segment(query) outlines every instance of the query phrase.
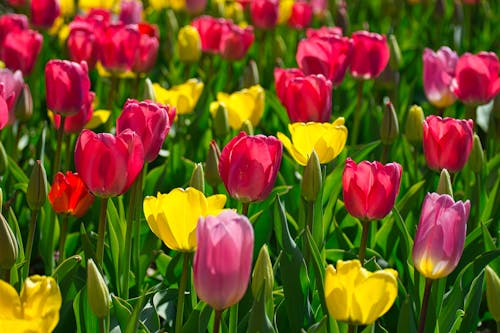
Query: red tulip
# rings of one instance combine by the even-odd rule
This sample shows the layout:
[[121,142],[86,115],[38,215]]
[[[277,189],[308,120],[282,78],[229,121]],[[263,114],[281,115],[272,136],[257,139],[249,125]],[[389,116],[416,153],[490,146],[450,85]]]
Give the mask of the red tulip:
[[7,0],[7,3],[11,6],[16,8],[25,6],[26,4],[26,0]]
[[263,135],[250,136],[240,131],[239,135],[232,139],[222,150],[219,162],[219,172],[227,190],[231,196],[243,202],[263,201],[270,193],[274,185],[281,162],[283,146],[279,140],[272,136],[267,137]]
[[306,74],[322,74],[331,81],[334,87],[339,85],[342,81],[348,68],[352,51],[352,41],[345,37],[338,36],[332,35],[321,37],[313,37],[301,40],[298,46],[296,57],[297,62],[301,70]]
[[363,161],[357,165],[352,159],[347,158],[342,178],[343,195],[345,207],[349,214],[362,220],[379,220],[383,218],[390,212],[394,205],[400,187],[402,168],[398,163],[389,163],[384,165],[377,161],[373,162]]
[[50,60],[45,67],[45,74],[47,107],[54,112],[66,116],[76,115],[81,109],[84,104],[88,102],[90,87],[90,83],[87,66],[85,62],[79,63],[63,60]]
[[144,163],[144,149],[140,138],[136,133],[131,130],[126,130],[115,136],[108,133],[100,133],[98,134],[86,129],[81,132],[76,143],[74,157],[76,169],[82,179],[93,194],[100,197],[106,197],[117,196],[125,193],[141,171]]
[[60,14],[60,6],[58,0],[31,0],[30,4],[31,16],[31,22],[36,26],[44,28],[50,28],[53,24],[56,19]]
[[307,38],[320,37],[326,37],[337,36],[341,37],[342,35],[342,28],[334,26],[329,27],[325,26],[323,26],[317,29],[309,28],[306,30],[306,34]]
[[17,31],[24,30],[28,29],[28,20],[25,15],[17,14],[6,14],[1,16],[0,17],[0,50],[1,50],[5,38],[8,33],[13,31]]
[[[87,101],[83,104],[80,110],[77,114],[71,116],[67,116],[64,123],[64,133],[80,133],[82,130],[88,123],[91,119],[93,114],[93,108],[92,104],[95,97],[95,93],[91,92],[88,95]],[[54,123],[56,128],[58,129],[60,125],[61,117],[58,113],[54,113]]]
[[0,69],[0,95],[6,103],[9,117],[8,122],[10,124],[14,123],[15,118],[14,114],[15,108],[18,98],[22,93],[22,91],[26,85],[25,85],[21,71],[18,70],[14,72],[8,69]]
[[139,102],[136,100],[128,99],[124,106],[121,114],[116,123],[116,132],[119,134],[127,129],[133,130],[141,138],[144,148],[145,161],[150,162],[156,159],[167,134],[170,129],[170,123],[168,113],[170,106],[148,101]]
[[438,116],[428,116],[423,123],[423,149],[426,160],[429,167],[434,170],[440,170],[444,168],[451,172],[458,172],[463,168],[469,157],[473,144],[473,120],[461,120],[450,118],[442,118]]
[[43,39],[42,35],[35,31],[28,29],[23,30],[11,31],[6,35],[1,49],[0,50],[0,58],[5,63],[6,67],[12,70],[21,70],[24,76],[29,75],[31,72],[41,49]]
[[313,13],[313,9],[311,4],[307,2],[303,1],[298,1],[293,4],[291,16],[288,20],[288,25],[294,28],[299,29],[303,29],[311,24],[312,17]]
[[120,10],[119,21],[125,24],[137,24],[142,22],[142,18],[143,6],[141,1],[133,0],[122,0],[120,6]]
[[135,60],[132,66],[132,71],[139,73],[146,73],[150,71],[153,67],[156,61],[157,56],[159,47],[158,28],[154,25],[142,23],[138,25],[138,29],[140,33],[140,37],[138,47],[136,51],[136,55]]
[[455,70],[455,78],[452,83],[452,92],[465,104],[479,105],[488,103],[492,99],[500,92],[500,77],[499,79],[500,64],[498,58],[494,52],[481,52],[475,56],[467,52],[459,58]]
[[215,53],[219,53],[220,49],[220,40],[223,33],[227,28],[228,23],[225,19],[220,19],[209,16],[200,16],[192,21],[191,25],[197,29],[200,35],[202,51],[205,52]]
[[236,25],[232,24],[228,24],[226,29],[224,29],[220,40],[220,53],[222,58],[233,61],[238,60],[244,58],[254,39],[253,29],[250,27],[242,28]]
[[119,72],[129,70],[132,68],[136,58],[136,53],[139,46],[141,35],[136,25],[126,25],[119,23],[111,24],[104,29],[104,34],[100,39],[99,59],[104,67],[108,70],[114,72]]
[[75,20],[69,24],[70,30],[67,41],[67,45],[71,61],[79,62],[86,61],[91,70],[95,66],[98,56],[98,43],[95,29],[95,25],[90,22],[83,20]]
[[48,198],[53,209],[57,214],[69,214],[78,217],[83,217],[94,201],[94,196],[89,191],[78,174],[69,171],[65,174],[59,171],[56,175],[48,196]]
[[332,111],[331,102],[332,83],[322,75],[304,75],[299,69],[282,69],[278,68],[274,71],[276,91],[279,99],[286,109],[291,122],[329,122]]
[[423,55],[423,82],[425,93],[429,102],[439,108],[444,108],[449,106],[455,102],[456,98],[451,89],[451,84],[455,74],[455,69],[458,58],[457,54],[448,47],[441,47],[436,53],[430,49],[426,48]]
[[352,61],[350,69],[350,72],[353,77],[366,80],[373,79],[379,76],[388,63],[390,56],[390,52],[385,35],[381,35],[376,33],[372,33],[365,31],[359,31],[352,34],[353,45]]
[[279,1],[275,0],[252,0],[250,4],[250,13],[252,20],[253,25],[258,28],[265,29],[270,29],[276,26],[278,20],[279,6]]

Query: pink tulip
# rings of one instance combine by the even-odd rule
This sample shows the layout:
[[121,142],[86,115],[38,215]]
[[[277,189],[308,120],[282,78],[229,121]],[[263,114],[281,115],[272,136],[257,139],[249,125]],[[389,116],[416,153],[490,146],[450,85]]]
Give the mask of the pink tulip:
[[228,22],[224,19],[215,18],[210,16],[200,16],[192,21],[191,25],[197,29],[200,35],[202,51],[217,54],[220,50],[220,40],[223,33],[227,28]]
[[98,56],[98,43],[95,29],[95,25],[90,22],[83,20],[75,20],[69,24],[70,30],[67,41],[67,45],[71,61],[79,62],[86,61],[91,70],[95,66]]
[[342,28],[334,26],[323,26],[317,29],[309,28],[306,30],[306,34],[307,38],[320,37],[324,37],[329,38],[327,37],[335,36],[342,37]]
[[140,23],[142,24],[138,24],[138,29],[140,33],[139,45],[136,51],[136,57],[131,69],[137,73],[146,73],[152,70],[156,61],[158,53],[159,45],[159,35],[157,26],[144,23]]
[[252,27],[242,28],[237,25],[233,24],[228,24],[226,29],[223,30],[220,41],[220,53],[221,57],[227,60],[234,61],[243,59],[246,56],[247,52],[254,40],[254,36]]
[[390,51],[386,40],[386,36],[375,33],[371,33],[366,31],[359,31],[352,34],[353,45],[352,61],[350,69],[350,72],[353,77],[365,80],[373,79],[379,76],[388,63],[390,56]]
[[6,2],[11,6],[17,8],[18,8],[22,7],[26,5],[27,0],[7,0]]
[[60,14],[60,6],[58,0],[30,0],[31,22],[36,26],[44,28],[50,28],[53,24],[56,19]]
[[135,62],[137,50],[139,46],[141,35],[136,25],[126,25],[119,23],[111,24],[104,29],[104,34],[100,39],[99,59],[101,60],[103,67],[112,72],[118,72],[130,70]]
[[279,6],[279,1],[275,0],[252,0],[250,4],[250,13],[252,20],[253,25],[257,28],[266,29],[270,29],[276,26],[278,20]]
[[[0,129],[2,129],[7,125],[9,118],[9,110],[6,102],[0,93]],[[1,94],[1,90],[0,92]]]
[[0,59],[5,63],[6,67],[12,70],[21,70],[24,76],[26,76],[30,74],[40,52],[43,39],[42,35],[35,31],[28,29],[23,29],[25,30],[11,31],[5,36],[2,47],[0,50]]
[[298,1],[293,4],[291,16],[288,20],[288,25],[294,28],[299,29],[303,29],[311,24],[312,17],[313,13],[313,9],[310,3],[303,1]]
[[246,216],[238,214],[231,210],[226,210],[215,216],[200,217],[197,228],[197,249],[194,257],[193,270],[194,286],[198,297],[216,310],[221,311],[239,302],[244,295],[248,285],[252,261],[254,238],[253,228]]
[[430,49],[426,48],[423,55],[423,83],[426,96],[430,103],[439,108],[446,108],[455,102],[456,98],[451,89],[452,80],[455,74],[455,69],[458,58],[457,54],[448,47],[445,46],[440,48],[436,53]]
[[133,0],[122,0],[120,4],[120,10],[119,21],[125,24],[137,24],[142,22],[142,18],[143,6],[141,1]]
[[[71,116],[67,116],[64,123],[64,132],[68,134],[72,133],[77,134],[81,132],[91,119],[93,114],[93,108],[92,104],[95,97],[95,93],[90,92],[87,97],[87,101],[82,105],[80,111],[76,114]],[[57,129],[59,128],[61,120],[61,116],[54,112],[54,124]]]
[[148,101],[139,102],[129,98],[124,105],[123,110],[116,123],[116,132],[119,134],[127,129],[133,130],[141,138],[144,149],[145,161],[150,162],[156,159],[167,134],[170,129],[170,125],[168,113],[170,106]]
[[63,60],[51,60],[46,64],[45,71],[46,92],[47,102],[47,107],[54,112],[66,116],[76,115],[81,109],[84,104],[88,102],[90,87],[90,81],[87,66],[85,62],[79,63]]
[[473,143],[473,120],[461,120],[450,118],[442,118],[438,116],[428,116],[423,123],[423,149],[427,164],[431,169],[439,171],[444,168],[451,172],[458,172],[463,168],[469,157]]
[[500,77],[499,79],[500,64],[498,58],[494,52],[481,52],[476,55],[466,53],[460,57],[457,63],[455,71],[455,78],[452,83],[452,92],[465,104],[479,105],[488,103],[491,100],[500,92]]
[[186,10],[189,14],[194,15],[196,15],[202,13],[205,9],[207,5],[207,0],[186,0]]
[[330,120],[332,109],[331,103],[332,83],[322,75],[304,75],[299,69],[283,69],[277,68],[274,72],[276,91],[279,99],[286,109],[291,122],[327,122]]
[[245,203],[264,200],[270,193],[274,185],[281,162],[283,146],[281,142],[273,136],[268,136],[261,135],[249,136],[244,132],[240,132],[239,135],[232,139],[222,150],[219,162],[219,172],[222,180],[227,190],[231,196]]
[[13,31],[17,31],[24,30],[28,29],[28,20],[25,15],[17,14],[6,14],[1,16],[0,17],[0,48],[1,50],[5,38],[8,33]]
[[9,117],[8,124],[12,124],[15,120],[14,112],[17,101],[23,90],[26,85],[25,85],[21,71],[18,70],[14,72],[8,69],[0,69],[0,95],[6,103]]
[[391,211],[393,207],[400,188],[402,169],[401,165],[395,162],[384,165],[377,161],[373,162],[363,161],[357,165],[352,159],[347,158],[342,178],[343,197],[345,206],[350,215],[362,220],[378,220],[382,219]]
[[352,41],[345,37],[337,36],[332,34],[328,36],[306,38],[299,42],[296,57],[297,62],[300,68],[306,75],[313,74],[322,74],[331,81],[334,87],[339,86],[344,77],[349,64],[352,51]]
[[466,233],[467,221],[470,210],[470,203],[467,199],[465,203],[461,201],[455,202],[452,197],[446,194],[440,195],[436,193],[428,193],[424,200],[420,219],[415,237],[412,256],[415,267],[424,277],[431,279],[437,279],[449,275],[456,267],[462,255]]
[[80,134],[76,143],[74,157],[76,169],[82,179],[93,194],[100,197],[108,197],[117,196],[125,193],[141,171],[144,163],[144,149],[140,138],[136,133],[131,130],[126,130],[115,136],[108,133],[101,133],[97,134],[89,130],[85,129]]

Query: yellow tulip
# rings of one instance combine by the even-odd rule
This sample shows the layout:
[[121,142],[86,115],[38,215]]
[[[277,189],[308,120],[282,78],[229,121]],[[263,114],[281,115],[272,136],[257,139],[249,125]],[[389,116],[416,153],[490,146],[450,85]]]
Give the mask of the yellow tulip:
[[177,114],[187,114],[192,113],[201,94],[204,86],[203,82],[196,79],[189,79],[188,81],[178,86],[174,86],[168,90],[155,83],[153,85],[154,90],[156,97],[158,103],[170,105],[176,107]]
[[184,62],[195,62],[199,60],[201,55],[201,39],[198,30],[190,25],[188,25],[183,27],[179,30],[177,43],[179,56],[180,60]]
[[156,10],[154,11],[159,11],[163,9],[168,8],[169,2],[165,0],[150,0],[149,3],[152,9]]
[[20,297],[12,286],[4,281],[0,279],[0,327],[2,332],[37,333],[37,332],[44,333],[53,331],[59,320],[59,312],[62,301],[60,290],[55,280],[51,277],[35,275],[26,279]]
[[281,0],[279,4],[278,24],[286,24],[292,13],[292,8],[294,4],[294,0]]
[[227,108],[229,120],[229,124],[233,129],[238,130],[240,129],[244,121],[249,120],[255,128],[259,122],[264,112],[265,90],[259,85],[254,85],[252,87],[235,92],[231,94],[220,92],[217,95],[217,102],[212,102],[210,106],[210,111],[213,117],[215,117],[219,104],[223,104]]
[[59,1],[60,5],[61,15],[65,17],[72,17],[75,13],[75,1],[73,0],[61,0]]
[[278,138],[283,144],[293,158],[301,165],[305,166],[314,148],[321,164],[328,163],[340,154],[345,145],[348,131],[344,124],[344,117],[339,117],[332,123],[318,123],[314,122],[304,123],[299,122],[297,123],[289,124],[289,131],[291,135],[291,141],[287,136],[280,132],[277,133]]
[[111,10],[115,4],[116,0],[79,0],[78,5],[79,5],[79,9],[86,11],[95,8],[107,9]]
[[346,261],[338,260],[336,269],[330,264],[326,270],[325,283],[324,287],[327,306],[329,313],[337,320],[359,325],[366,325],[371,324],[389,310],[396,298],[398,290],[397,278],[398,274],[395,270],[391,269],[380,270],[372,273],[362,267],[359,260]]
[[194,188],[190,187],[185,190],[181,188],[177,188],[166,194],[158,193],[157,197],[149,196],[144,199],[143,208],[148,224],[155,235],[159,238],[170,248],[179,251],[183,251],[190,252],[195,250],[196,246],[196,228],[199,218],[209,215],[216,215],[223,210],[226,200],[226,195],[215,195],[207,197],[201,192]]

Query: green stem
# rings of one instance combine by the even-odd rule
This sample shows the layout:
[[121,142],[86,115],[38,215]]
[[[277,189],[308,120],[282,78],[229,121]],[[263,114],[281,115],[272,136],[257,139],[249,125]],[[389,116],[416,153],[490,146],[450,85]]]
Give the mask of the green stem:
[[141,78],[139,73],[138,72],[133,80],[132,92],[132,96],[138,100],[142,100],[143,99],[139,97],[139,90]]
[[239,303],[235,303],[230,309],[229,329],[228,332],[231,333],[237,333],[238,319],[238,311]]
[[65,137],[65,151],[64,170],[70,170],[71,166],[72,156],[72,154],[74,151],[71,146],[72,136],[69,132]]
[[497,333],[500,333],[500,321],[497,321],[496,323],[497,329]]
[[101,317],[103,318],[98,318],[98,322],[99,330],[100,333],[106,333],[105,317]]
[[102,269],[103,264],[104,250],[105,238],[106,224],[106,220],[107,206],[109,198],[101,198],[101,203],[99,219],[98,234],[98,240],[96,250],[96,262],[98,267]]
[[55,155],[53,169],[52,176],[53,178],[58,171],[59,171],[61,162],[61,155],[62,145],[64,134],[64,128],[66,116],[61,115],[61,118],[60,125],[57,132],[57,143]]
[[68,223],[69,217],[67,214],[63,216],[61,223],[61,229],[59,241],[59,262],[62,262],[65,258],[64,252],[68,229]]
[[349,324],[348,329],[348,333],[353,333],[357,332],[357,325],[351,324]]
[[429,299],[430,294],[433,280],[429,279],[426,279],[425,286],[425,287],[420,315],[419,325],[418,329],[418,333],[423,333],[424,331],[428,307]]
[[0,275],[2,275],[5,282],[10,283],[10,269],[0,269]]
[[125,299],[128,299],[129,281],[129,276],[131,256],[132,240],[133,229],[135,218],[136,194],[137,189],[138,191],[138,185],[140,180],[138,176],[131,187],[130,191],[128,212],[127,217],[127,223],[126,228],[125,241],[124,256],[120,273],[122,284],[120,291],[120,296]]
[[362,234],[360,247],[358,256],[361,263],[363,266],[365,257],[367,244],[368,235],[369,227],[369,221],[367,220],[363,220],[362,223]]
[[32,210],[31,213],[31,218],[29,228],[28,238],[26,246],[25,257],[26,262],[25,260],[24,276],[22,280],[24,281],[24,279],[28,277],[29,273],[30,263],[31,258],[34,239],[34,234],[35,236],[37,218],[38,214],[38,210]]
[[184,306],[185,292],[187,283],[187,279],[189,264],[189,253],[182,253],[183,259],[183,266],[181,278],[179,284],[179,289],[177,307],[176,316],[175,333],[181,333],[183,325],[183,314]]
[[385,145],[384,143],[383,148],[380,162],[383,164],[385,164],[387,161],[389,153],[390,147],[389,145]]
[[134,254],[132,257],[134,261],[134,270],[136,281],[136,289],[140,295],[141,289],[141,271],[140,262],[141,248],[140,231],[141,227],[140,218],[140,214],[139,212],[142,207],[142,187],[144,178],[147,173],[148,166],[145,162],[142,172],[138,176],[136,180],[137,186],[135,193],[136,199],[135,197],[134,214],[134,220],[137,223],[133,223],[133,243],[132,245]]
[[416,146],[414,146],[413,154],[414,160],[414,174],[415,180],[418,179],[418,160],[419,152]]
[[249,202],[246,202],[242,203],[242,215],[244,215],[248,217],[248,213],[250,204]]
[[213,332],[211,333],[218,333],[220,329],[221,315],[222,317],[223,310],[215,310],[215,314],[214,321]]
[[356,107],[354,113],[354,119],[353,130],[351,138],[351,146],[353,146],[357,144],[358,137],[360,128],[361,114],[361,109],[363,93],[364,80],[359,80],[358,83],[357,96],[357,100]]

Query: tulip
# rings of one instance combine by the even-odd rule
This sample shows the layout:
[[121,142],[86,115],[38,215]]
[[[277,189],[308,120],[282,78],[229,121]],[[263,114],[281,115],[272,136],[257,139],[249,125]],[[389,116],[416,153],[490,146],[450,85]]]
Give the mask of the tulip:
[[162,104],[167,104],[175,108],[178,114],[188,114],[193,112],[204,86],[203,82],[196,79],[190,79],[183,84],[176,86],[174,86],[167,90],[162,87],[157,83],[153,84],[154,89],[157,101]]
[[322,74],[331,81],[334,87],[339,86],[345,75],[347,69],[350,63],[353,43],[349,38],[333,35],[326,37],[313,37],[304,39],[299,42],[296,57],[297,62],[300,68],[306,75],[315,74]]
[[253,30],[251,26],[244,28],[238,26],[233,24],[229,24],[223,32],[220,39],[220,47],[219,51],[223,59],[233,61],[240,60],[246,56],[247,52],[254,40],[254,35]]
[[414,241],[412,256],[415,267],[424,277],[431,279],[436,279],[447,276],[454,270],[458,263],[463,251],[466,232],[466,224],[470,210],[470,202],[454,201],[452,197],[446,194],[428,193],[425,198],[423,203],[421,215]]
[[6,36],[9,32],[16,31],[24,30],[28,29],[28,20],[26,16],[21,14],[15,14],[9,13],[11,14],[5,14],[0,17],[0,50],[2,47],[2,45]]
[[52,332],[59,321],[59,313],[62,302],[61,294],[58,286],[54,278],[43,276],[36,275],[26,278],[20,296],[17,292],[11,285],[0,279],[0,326],[4,332]]
[[196,15],[202,13],[205,9],[207,4],[207,0],[185,0],[185,8],[188,13],[192,15]]
[[26,5],[26,0],[8,0],[6,1],[10,6],[18,8]]
[[282,154],[282,144],[279,140],[272,136],[267,137],[263,135],[250,136],[240,131],[239,135],[232,139],[222,150],[219,162],[219,171],[222,180],[227,190],[231,196],[245,203],[264,200],[270,193],[274,185],[281,162]]
[[59,171],[56,175],[48,196],[48,198],[53,209],[57,214],[69,214],[76,217],[83,217],[94,201],[94,196],[89,192],[80,176],[76,173],[69,171],[65,174]]
[[197,29],[190,25],[185,26],[179,30],[177,44],[179,56],[180,60],[184,62],[195,62],[199,60],[201,56],[201,40],[200,35]]
[[500,279],[496,272],[489,266],[485,266],[486,284],[486,296],[488,308],[489,311],[497,323],[497,326],[500,325]]
[[54,23],[56,19],[60,14],[60,6],[58,0],[30,0],[31,22],[36,26],[44,28],[50,28]]
[[395,162],[384,165],[377,161],[373,162],[363,161],[357,165],[351,158],[347,158],[342,178],[342,183],[344,203],[347,210],[351,215],[365,221],[370,220],[379,220],[383,218],[390,212],[394,205],[396,197],[399,191],[401,179],[402,169],[401,165]]
[[285,107],[289,118],[292,123],[299,122],[329,122],[332,110],[331,98],[332,88],[332,82],[320,74],[304,75],[299,69],[283,69],[277,68],[274,72],[276,92],[281,102]]
[[203,52],[215,53],[219,53],[220,47],[220,40],[224,30],[226,30],[228,24],[227,20],[215,18],[210,16],[200,16],[192,21],[191,25],[196,28],[200,35],[201,41],[201,47]]
[[452,92],[465,104],[478,105],[487,103],[497,95],[500,91],[500,80],[499,76],[500,68],[500,64],[498,58],[494,52],[481,52],[475,56],[467,52],[459,58],[455,70],[455,77],[452,83]]
[[303,29],[311,24],[312,17],[313,13],[313,9],[311,4],[307,2],[303,1],[296,1],[293,5],[290,18],[288,20],[288,25],[294,28],[299,29]]
[[241,90],[229,95],[229,94],[221,92],[217,94],[217,101],[210,104],[210,111],[213,117],[215,118],[217,110],[220,104],[223,104],[227,110],[228,114],[229,125],[234,129],[237,130],[241,129],[244,121],[249,120],[254,128],[259,122],[264,112],[265,90],[259,85],[255,85],[249,88]]
[[97,36],[95,32],[95,28],[92,23],[81,20],[72,21],[69,26],[70,30],[67,41],[67,46],[71,60],[77,62],[86,61],[91,70],[95,66],[98,56]]
[[9,118],[9,110],[6,102],[3,97],[0,96],[0,129],[2,129],[7,125]]
[[119,134],[127,129],[131,129],[141,138],[144,149],[145,161],[150,162],[156,158],[170,129],[170,124],[168,115],[170,106],[156,103],[149,101],[138,102],[138,100],[128,99],[124,105],[123,110],[116,123],[116,133]]
[[344,118],[340,117],[332,123],[317,123],[313,122],[305,123],[295,123],[287,125],[291,136],[291,140],[281,132],[277,133],[278,138],[283,144],[293,158],[301,165],[305,166],[314,149],[322,165],[331,161],[339,155],[343,149],[345,145],[347,137],[347,129],[344,125]]
[[351,75],[356,78],[366,80],[373,79],[379,76],[388,63],[390,56],[390,51],[386,40],[386,36],[375,33],[371,33],[366,31],[359,31],[352,34],[353,46],[352,61],[350,69]]
[[90,81],[87,66],[85,62],[79,63],[63,60],[50,60],[45,67],[45,79],[46,85],[47,107],[54,112],[66,116],[76,115],[82,109],[82,105],[88,103],[90,90]]
[[217,311],[221,311],[239,302],[245,293],[249,280],[252,262],[254,235],[252,226],[247,218],[231,210],[226,210],[216,216],[208,216],[199,220],[196,232],[198,240],[198,248],[195,253],[193,268],[194,285],[198,296]]
[[115,3],[115,1],[113,0],[79,0],[78,2],[78,6],[80,10],[87,11],[92,10],[96,8],[98,8],[106,10],[112,10]]
[[353,325],[368,325],[373,323],[390,309],[396,299],[398,290],[397,271],[390,269],[379,270],[375,272],[370,272],[363,268],[358,260],[345,261],[339,260],[336,265],[336,270],[332,265],[328,265],[326,270],[324,290],[327,307],[330,314],[336,320],[347,322]]
[[294,4],[294,0],[282,0],[280,1],[279,2],[279,6],[278,19],[277,24],[286,24],[290,18],[292,14],[292,9]]
[[126,130],[115,136],[108,133],[103,133],[97,134],[89,130],[83,130],[77,139],[74,156],[76,169],[78,173],[88,188],[94,195],[105,198],[121,195],[126,192],[137,176],[142,169],[144,162],[144,149],[140,137],[134,132],[130,130]]
[[141,1],[133,0],[122,0],[120,4],[120,10],[119,21],[125,24],[137,24],[142,22],[142,16],[143,6]]
[[326,27],[328,26],[323,26],[317,29],[310,28],[306,30],[306,34],[307,38],[320,37],[325,37],[327,38],[333,36],[337,36],[341,37],[342,35],[342,28],[336,26]]
[[136,61],[136,54],[140,44],[141,34],[136,25],[125,25],[121,23],[115,23],[106,27],[103,34],[100,38],[99,59],[105,69],[114,72],[120,72],[130,70]]
[[18,101],[21,95],[23,90],[26,86],[24,82],[22,73],[18,70],[14,72],[8,69],[0,69],[0,95],[6,103],[8,111],[8,124],[12,124],[15,119],[14,112]]
[[427,164],[432,170],[440,170],[444,168],[451,172],[458,172],[463,168],[469,157],[473,144],[473,120],[461,120],[450,118],[442,118],[438,116],[428,116],[423,123],[423,149]]
[[159,45],[158,28],[154,25],[143,23],[138,25],[138,29],[140,33],[140,37],[135,59],[132,65],[132,71],[139,73],[145,73],[150,72],[155,64],[158,53]]
[[[91,121],[93,114],[93,102],[96,95],[91,91],[88,95],[87,101],[83,104],[80,110],[77,114],[70,116],[66,116],[64,123],[64,132],[68,134],[74,133],[79,134],[86,125]],[[58,114],[53,114],[53,119],[55,127],[59,129],[61,121],[61,116]]]
[[253,0],[250,4],[250,13],[253,25],[258,28],[265,29],[270,29],[274,27],[277,23],[278,19],[279,7],[279,1],[275,0]]
[[458,58],[457,54],[448,47],[441,47],[436,53],[430,49],[426,48],[423,55],[423,82],[425,93],[429,102],[438,108],[445,108],[453,104],[456,99],[455,95],[451,92],[451,83],[455,73],[455,69]]
[[87,295],[88,303],[92,312],[99,318],[104,318],[109,314],[110,306],[110,296],[108,288],[105,281],[96,265],[92,259],[88,259],[87,264]]
[[408,113],[407,120],[405,126],[405,133],[406,137],[412,144],[416,146],[416,145],[421,143],[423,139],[423,129],[424,115],[423,111],[421,107],[417,105],[412,105]]
[[2,47],[0,50],[0,59],[5,63],[6,67],[14,71],[20,69],[24,76],[26,76],[30,74],[40,51],[43,40],[43,36],[34,30],[26,29],[25,30],[13,31],[9,32],[5,37]]
[[167,247],[177,251],[191,252],[195,250],[197,245],[196,235],[195,231],[200,217],[204,217],[208,215],[217,215],[223,208],[226,201],[226,195],[215,195],[207,197],[201,192],[194,188],[190,187],[185,190],[181,188],[177,188],[166,194],[158,193],[157,197],[149,196],[144,199],[143,206],[144,214],[148,224],[154,234],[164,242]]
[[18,247],[19,247],[18,242],[9,224],[1,212],[0,214],[0,270],[7,271],[6,275],[10,277],[10,270],[14,265],[17,261],[19,252]]

